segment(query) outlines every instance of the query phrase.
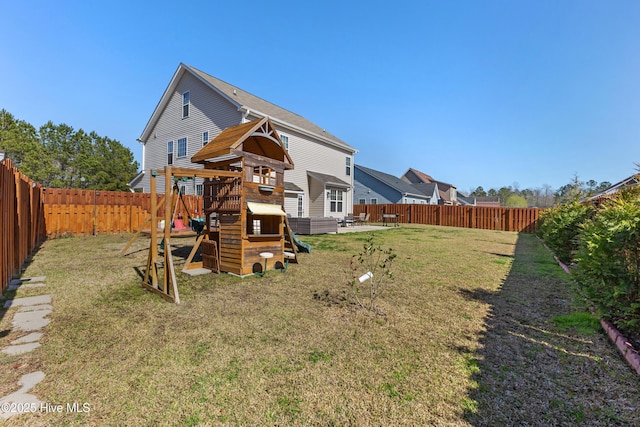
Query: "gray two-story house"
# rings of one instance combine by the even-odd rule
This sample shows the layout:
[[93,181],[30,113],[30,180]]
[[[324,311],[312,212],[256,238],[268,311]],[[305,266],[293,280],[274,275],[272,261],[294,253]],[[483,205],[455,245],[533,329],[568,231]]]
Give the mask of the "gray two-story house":
[[[300,115],[287,110],[188,65],[181,63],[169,83],[138,140],[143,146],[142,172],[128,184],[133,190],[149,192],[149,170],[162,169],[165,165],[198,168],[203,166],[190,162],[191,157],[225,128],[269,117],[281,138],[281,143],[293,161],[295,169],[285,171],[285,210],[291,217],[343,217],[352,210],[353,168],[356,150],[348,144]],[[178,183],[185,194],[199,194],[202,190],[202,180],[196,179],[191,181]],[[163,183],[158,181],[158,189],[164,189]]]
[[354,186],[354,203],[359,204],[438,204],[439,198],[439,192],[437,183],[422,183],[419,185],[414,185],[392,175],[359,165],[355,165]]

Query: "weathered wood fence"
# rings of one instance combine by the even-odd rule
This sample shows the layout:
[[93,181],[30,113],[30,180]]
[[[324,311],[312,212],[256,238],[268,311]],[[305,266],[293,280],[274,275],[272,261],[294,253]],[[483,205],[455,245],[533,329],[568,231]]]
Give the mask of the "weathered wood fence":
[[[65,189],[59,189],[45,188],[44,193],[44,206],[46,226],[46,232],[47,236],[72,235],[88,235],[126,233],[140,230],[150,214],[151,194],[143,193]],[[202,209],[202,197],[185,195],[183,199],[190,213]],[[175,218],[184,217],[186,222],[187,215],[184,205],[178,201],[175,210]],[[160,207],[156,213],[160,216],[164,216],[164,208]],[[158,195],[158,204],[164,196]]]
[[42,187],[37,183],[31,180],[15,168],[9,159],[0,162],[0,280],[1,290],[5,289],[14,275],[19,273],[24,263],[46,237],[42,193]]
[[423,224],[508,231],[525,232],[534,232],[536,222],[542,209],[534,208],[516,208],[494,207],[431,205],[411,204],[396,204],[364,205],[354,205],[354,214],[369,213],[371,222],[382,222],[384,214],[397,214],[399,223]]

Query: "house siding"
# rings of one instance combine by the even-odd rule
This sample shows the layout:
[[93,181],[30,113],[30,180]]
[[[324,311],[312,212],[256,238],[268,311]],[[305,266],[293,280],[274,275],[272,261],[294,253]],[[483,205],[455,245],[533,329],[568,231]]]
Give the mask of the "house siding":
[[[216,93],[190,73],[184,73],[158,121],[152,129],[144,151],[146,172],[152,169],[163,169],[167,162],[167,141],[174,141],[174,160],[172,166],[181,167],[202,168],[202,165],[191,163],[190,159],[202,146],[202,132],[209,131],[209,139],[213,138],[226,128],[240,123],[243,115],[230,103],[220,95]],[[182,119],[182,94],[186,91],[190,91],[190,108],[189,117]],[[178,139],[187,137],[187,153],[185,157],[177,158],[177,143]],[[203,183],[201,178],[195,182],[191,181],[185,184],[187,194],[195,194],[195,184]],[[147,172],[141,183],[144,192],[149,192],[149,175]],[[164,178],[159,178],[158,183],[158,193],[164,193]]]
[[[157,116],[157,122],[148,124],[143,133],[143,163],[146,172],[136,188],[146,192],[150,191],[149,178],[151,169],[162,169],[167,163],[167,141],[174,141],[174,156],[173,166],[180,167],[202,168],[202,165],[191,163],[190,159],[202,146],[202,133],[208,131],[210,140],[228,127],[263,118],[259,111],[251,113],[251,106],[247,106],[248,111],[239,108],[240,102],[233,104],[233,94],[222,95],[182,65],[169,86],[174,93],[164,95],[158,108],[165,108],[155,111],[152,120]],[[329,141],[324,141],[322,135],[318,138],[304,130],[285,124],[277,117],[271,117],[277,131],[288,137],[289,145],[289,154],[294,164],[294,169],[285,171],[285,181],[293,183],[304,191],[304,216],[329,216],[329,204],[324,193],[321,185],[308,178],[307,171],[311,171],[334,176],[347,183],[353,188],[355,171],[354,148],[339,142],[330,142],[332,137],[327,137]],[[353,211],[353,197],[349,191],[345,191],[343,197],[343,214]],[[185,90],[190,92],[190,106],[189,117],[182,118],[182,101]],[[177,159],[177,141],[181,138],[187,138],[187,155]],[[297,216],[297,198],[286,198],[287,210],[292,216]],[[194,194],[197,184],[203,183],[201,178],[183,184],[187,194]],[[164,179],[158,179],[157,187],[158,193],[164,193]],[[350,159],[351,175],[346,174],[346,157]],[[319,197],[321,191],[324,197]]]
[[[317,141],[301,133],[274,124],[278,133],[288,136],[289,146],[288,152],[294,164],[294,169],[285,171],[285,181],[294,183],[304,191],[306,198],[304,205],[305,216],[338,216],[329,212],[329,207],[325,199],[317,197],[318,188],[312,193],[311,185],[319,185],[307,178],[307,171],[311,171],[331,175],[349,184],[353,187],[354,183],[354,158],[353,153]],[[343,203],[344,214],[353,210],[353,199],[349,193],[345,191]],[[350,157],[351,174],[346,176],[346,157]],[[248,119],[255,120],[262,118],[252,115]],[[320,190],[324,189],[320,185]]]
[[402,195],[396,190],[381,182],[367,174],[356,169],[355,172],[354,195],[354,200],[365,199],[367,203],[371,203],[371,198],[377,198],[377,204],[393,204],[402,202]]

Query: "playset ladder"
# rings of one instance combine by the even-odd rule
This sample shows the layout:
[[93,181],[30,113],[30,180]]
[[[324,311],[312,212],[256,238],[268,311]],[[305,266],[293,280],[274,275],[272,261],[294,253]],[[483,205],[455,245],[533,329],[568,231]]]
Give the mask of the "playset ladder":
[[285,252],[289,252],[295,255],[294,257],[289,259],[289,262],[298,263],[297,256],[298,253],[297,246],[294,240],[287,216],[284,216],[285,226],[284,248]]

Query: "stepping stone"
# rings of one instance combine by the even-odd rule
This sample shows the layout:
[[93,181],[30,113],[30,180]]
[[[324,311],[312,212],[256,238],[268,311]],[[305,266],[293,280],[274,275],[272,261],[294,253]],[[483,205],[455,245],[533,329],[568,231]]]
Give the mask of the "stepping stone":
[[18,355],[30,352],[41,346],[40,342],[31,342],[23,344],[16,345],[12,345],[1,350],[1,352],[10,355]]
[[16,284],[10,284],[7,288],[8,291],[15,291],[21,288],[26,288],[24,289],[30,288],[34,288],[43,287],[47,285],[44,283],[21,283],[23,282]]
[[10,300],[6,301],[4,305],[5,309],[16,306],[27,306],[45,304],[51,304],[51,299],[50,295],[41,295],[39,296],[17,298]]
[[37,282],[43,282],[46,278],[46,276],[37,276],[35,277],[27,278],[11,279],[10,284],[11,285],[19,285],[25,282],[32,282],[30,283]]
[[52,305],[48,304],[43,304],[41,305],[36,305],[30,306],[32,305],[26,306],[22,306],[18,308],[18,313],[24,312],[37,311],[49,310],[50,312],[53,308]]
[[[29,410],[34,404],[36,408],[40,408],[42,402],[34,395],[28,394],[29,391],[36,385],[44,379],[45,375],[41,370],[22,376],[18,382],[21,387],[19,390],[0,399],[0,407],[1,409],[4,403],[16,403],[16,409],[26,406]],[[20,413],[21,412],[3,412],[0,408],[0,418],[8,419],[9,418]]]
[[11,341],[11,344],[14,345],[28,343],[39,341],[40,339],[43,335],[43,333],[39,332],[34,332],[17,339],[13,341]]
[[187,270],[183,269],[182,272],[190,276],[195,276],[207,274],[212,273],[212,270],[205,268],[193,268],[195,269],[191,269]]
[[42,311],[19,312],[15,314],[12,323],[13,327],[17,330],[28,331],[36,331],[45,327],[50,323],[50,319],[44,318],[51,313],[51,310],[40,310]]

